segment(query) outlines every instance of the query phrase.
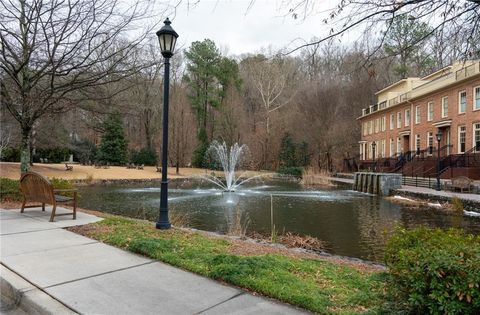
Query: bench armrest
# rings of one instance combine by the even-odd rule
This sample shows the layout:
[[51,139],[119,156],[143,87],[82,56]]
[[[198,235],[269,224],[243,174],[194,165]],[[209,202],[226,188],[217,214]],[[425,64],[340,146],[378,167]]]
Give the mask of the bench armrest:
[[55,189],[52,191],[57,192],[78,192],[78,189]]

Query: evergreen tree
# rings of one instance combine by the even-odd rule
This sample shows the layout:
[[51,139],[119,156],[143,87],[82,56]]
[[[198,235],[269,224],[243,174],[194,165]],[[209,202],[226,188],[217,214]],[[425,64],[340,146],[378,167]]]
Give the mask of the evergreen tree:
[[205,154],[208,148],[210,142],[214,136],[215,125],[214,116],[214,111],[221,107],[225,100],[228,88],[232,86],[239,89],[241,82],[239,74],[238,64],[235,60],[222,56],[219,50],[213,41],[208,38],[203,41],[199,41],[193,42],[191,46],[185,53],[187,64],[185,79],[190,91],[189,95],[189,99],[196,113],[198,124],[197,136],[198,138],[198,144],[194,154],[192,164],[197,167],[205,166]]
[[290,134],[287,131],[283,137],[281,141],[281,145],[279,157],[281,167],[293,167],[297,166],[296,155],[296,147]]
[[120,115],[116,113],[109,116],[104,122],[102,127],[103,127],[104,132],[102,136],[100,147],[97,155],[97,159],[105,163],[107,162],[114,165],[122,165],[127,163],[127,142],[125,138],[123,128],[123,124]]
[[398,64],[394,70],[399,77],[406,78],[412,71],[412,64],[417,67],[417,72],[423,72],[434,64],[428,53],[424,51],[418,43],[429,37],[432,31],[427,23],[420,22],[406,14],[402,14],[390,20],[391,25],[385,36],[385,40],[384,47],[387,54],[398,57]]

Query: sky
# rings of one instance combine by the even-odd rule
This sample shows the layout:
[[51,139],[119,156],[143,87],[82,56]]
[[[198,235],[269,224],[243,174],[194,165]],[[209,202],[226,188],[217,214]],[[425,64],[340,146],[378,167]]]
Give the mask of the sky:
[[[336,4],[336,0],[318,0],[315,8],[316,13],[310,15],[305,19],[301,18],[295,19],[288,12],[289,5],[286,0],[257,0],[253,1],[247,0],[213,0],[187,1],[183,0],[176,8],[175,13],[168,14],[172,22],[172,26],[179,35],[177,47],[188,48],[193,41],[201,41],[207,38],[214,41],[223,53],[230,55],[240,55],[246,53],[254,53],[270,48],[273,52],[285,47],[294,48],[310,40],[315,36],[319,37],[328,33],[329,28],[322,24],[323,11],[328,10]],[[166,18],[163,13],[158,19]]]

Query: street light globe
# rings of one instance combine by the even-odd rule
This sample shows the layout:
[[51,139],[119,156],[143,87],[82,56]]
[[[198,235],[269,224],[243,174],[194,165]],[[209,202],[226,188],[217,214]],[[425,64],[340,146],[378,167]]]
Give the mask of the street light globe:
[[175,31],[175,30],[170,26],[171,22],[167,17],[163,24],[165,24],[159,31],[155,32],[158,37],[159,42],[162,56],[166,58],[170,58],[173,56],[175,47],[176,41],[179,35]]
[[439,143],[441,140],[442,134],[443,133],[439,130],[436,135],[436,138]]

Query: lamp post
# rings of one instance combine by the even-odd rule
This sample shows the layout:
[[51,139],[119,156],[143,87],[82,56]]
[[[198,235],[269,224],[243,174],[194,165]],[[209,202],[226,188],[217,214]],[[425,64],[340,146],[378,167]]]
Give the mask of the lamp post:
[[441,190],[440,177],[440,143],[442,135],[442,133],[440,129],[439,129],[436,135],[437,143],[437,179],[436,190],[439,191]]
[[372,146],[373,163],[373,169],[374,173],[376,171],[375,156],[376,142],[374,142],[376,141],[372,142],[371,146]]
[[164,21],[164,25],[156,34],[158,37],[162,56],[164,57],[164,74],[163,123],[162,161],[162,170],[161,191],[159,217],[155,227],[158,229],[169,229],[171,226],[168,215],[168,180],[167,176],[168,150],[168,124],[169,102],[169,87],[170,65],[170,58],[173,56],[176,42],[178,35],[170,25],[171,23],[168,18]]

